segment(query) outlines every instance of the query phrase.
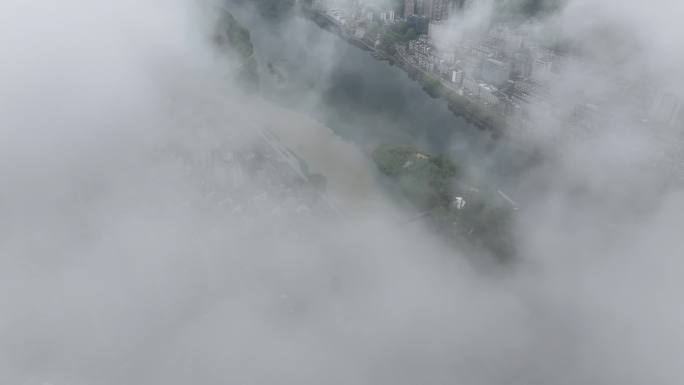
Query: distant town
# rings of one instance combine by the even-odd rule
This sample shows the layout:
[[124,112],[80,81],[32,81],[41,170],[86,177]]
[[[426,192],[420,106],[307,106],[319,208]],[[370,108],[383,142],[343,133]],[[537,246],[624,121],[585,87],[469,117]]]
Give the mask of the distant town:
[[[610,112],[601,107],[610,102],[609,95],[587,96],[575,106],[554,105],[554,98],[548,94],[564,68],[579,59],[568,53],[572,48],[569,42],[551,37],[542,42],[532,34],[533,24],[528,21],[490,21],[483,30],[458,25],[463,16],[478,0],[402,0],[398,6],[381,9],[370,7],[357,0],[312,0],[304,7],[321,22],[327,23],[338,33],[351,42],[373,51],[375,56],[397,62],[423,84],[424,89],[433,96],[447,98],[451,110],[479,126],[501,132],[525,132],[530,128],[533,114],[535,119],[548,119],[576,128],[573,132],[589,131],[611,119]],[[642,124],[664,127],[680,124],[684,113],[680,97],[675,93],[642,79],[616,79],[609,79],[624,98],[635,102],[629,118]],[[611,77],[609,70],[602,78]],[[452,33],[455,26],[459,33]]]

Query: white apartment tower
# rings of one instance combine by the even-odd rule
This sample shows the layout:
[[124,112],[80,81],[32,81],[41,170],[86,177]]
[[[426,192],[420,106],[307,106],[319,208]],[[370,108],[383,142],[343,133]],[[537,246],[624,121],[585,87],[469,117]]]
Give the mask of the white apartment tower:
[[416,6],[415,0],[405,0],[404,5],[404,17],[407,18],[415,14],[415,10]]
[[429,19],[439,21],[448,19],[449,13],[453,0],[416,0],[411,2],[415,4],[414,8],[416,13]]

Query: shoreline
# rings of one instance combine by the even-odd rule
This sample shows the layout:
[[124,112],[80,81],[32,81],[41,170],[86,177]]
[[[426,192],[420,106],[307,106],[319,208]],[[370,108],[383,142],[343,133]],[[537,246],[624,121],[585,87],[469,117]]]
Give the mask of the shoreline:
[[[487,121],[494,118],[487,119],[482,112],[474,112],[473,110],[482,108],[481,104],[468,99],[449,86],[440,78],[418,67],[405,58],[398,52],[394,55],[389,54],[383,50],[375,47],[365,40],[350,35],[326,15],[321,12],[301,7],[299,11],[301,16],[312,21],[321,28],[336,35],[346,42],[370,53],[376,60],[386,61],[391,65],[396,65],[400,68],[413,80],[419,83],[422,87],[424,92],[433,98],[444,99],[447,103],[447,107],[452,114],[463,119],[483,131],[490,131],[495,138],[501,137],[506,131],[505,121],[495,123]],[[434,84],[427,84],[427,79],[438,82],[439,86],[435,89]]]

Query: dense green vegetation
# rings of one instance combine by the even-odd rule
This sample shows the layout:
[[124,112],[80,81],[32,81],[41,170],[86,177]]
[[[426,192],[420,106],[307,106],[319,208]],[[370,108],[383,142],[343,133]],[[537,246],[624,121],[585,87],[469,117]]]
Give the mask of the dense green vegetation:
[[406,22],[401,21],[388,25],[381,33],[381,39],[382,49],[387,53],[393,56],[396,52],[395,46],[398,44],[407,44],[409,41],[417,39],[419,36],[418,32],[414,29],[408,26]]
[[436,206],[449,204],[451,191],[451,181],[457,174],[457,168],[450,160],[443,156],[431,156],[421,153],[410,147],[394,146],[381,146],[373,152],[373,158],[379,169],[386,175],[397,178],[402,193],[415,205],[420,209],[425,210]]
[[240,59],[241,65],[237,76],[237,80],[245,89],[250,89],[259,84],[258,64],[254,56],[254,48],[252,44],[249,30],[245,29],[228,11],[219,10],[220,14],[213,36],[214,42],[218,47],[237,54]]
[[491,129],[498,133],[502,131],[506,125],[505,119],[487,107],[477,102],[444,87],[440,80],[434,76],[428,73],[414,71],[410,76],[419,82],[426,93],[434,98],[443,97],[447,99],[449,110],[455,114],[462,117],[471,123],[483,129]]
[[495,4],[494,17],[497,19],[506,21],[515,20],[521,21],[548,16],[556,12],[560,11],[567,2],[567,0],[497,0]]
[[[381,172],[390,179],[401,195],[419,210],[426,213],[430,224],[450,242],[462,245],[464,241],[469,245],[486,250],[503,260],[511,257],[514,252],[511,228],[513,217],[513,208],[491,191],[482,191],[468,186],[456,165],[447,157],[443,155],[435,156],[423,153],[412,147],[384,145],[377,148],[372,155],[374,161]],[[456,196],[466,199],[467,205],[460,210],[452,206]]]
[[237,53],[246,58],[252,56],[253,52],[253,46],[251,42],[250,32],[248,30],[238,23],[231,13],[222,11],[217,27],[215,35],[215,40],[218,45],[223,46],[228,46]]
[[417,31],[409,26],[405,21],[401,21],[389,25],[386,29],[385,33],[384,38],[389,39],[395,43],[406,43],[412,40],[417,39],[419,35]]
[[257,3],[257,8],[263,17],[270,18],[278,18],[282,17],[287,14],[293,9],[296,0],[253,0]]
[[294,0],[231,0],[235,3],[240,4],[249,4],[253,5],[262,17],[272,20],[285,18],[294,8],[296,1]]
[[399,21],[388,26],[385,31],[384,38],[389,40],[396,44],[399,43],[406,43],[419,37],[419,33],[414,29],[410,27],[407,23],[403,21]]
[[428,73],[422,73],[418,79],[424,91],[433,98],[437,98],[443,95],[443,86],[440,80],[432,75]]
[[506,124],[504,118],[492,111],[488,107],[467,98],[454,92],[448,92],[446,96],[448,103],[448,107],[453,113],[463,117],[465,119],[479,127],[493,129],[498,132],[502,130]]

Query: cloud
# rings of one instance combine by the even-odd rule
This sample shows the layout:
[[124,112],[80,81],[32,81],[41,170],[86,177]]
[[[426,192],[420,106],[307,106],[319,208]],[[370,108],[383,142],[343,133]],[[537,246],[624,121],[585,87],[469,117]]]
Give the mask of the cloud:
[[[523,259],[515,266],[478,270],[422,227],[399,227],[396,220],[406,214],[384,201],[361,152],[306,117],[240,93],[234,86],[229,65],[206,41],[209,19],[193,2],[127,0],[109,3],[74,0],[53,4],[8,0],[0,5],[0,37],[5,59],[0,66],[0,312],[0,382],[22,384],[137,384],[300,383],[413,384],[418,382],[480,384],[608,384],[679,383],[682,336],[680,235],[683,195],[668,183],[672,174],[648,167],[659,142],[633,128],[624,131],[619,118],[586,141],[542,142],[547,153],[564,150],[521,177],[524,206],[517,229]],[[638,46],[632,62],[611,67],[621,75],[643,70],[659,84],[678,85],[677,63],[681,63],[674,2],[652,7],[635,2],[574,1],[552,22],[586,42],[586,51],[602,62],[613,53],[610,42],[628,37]],[[238,168],[231,159],[245,157],[264,144],[261,134],[270,130],[309,162],[313,172],[325,172],[346,215],[305,213],[300,194],[268,193],[271,180],[262,168]],[[579,66],[562,73],[553,97],[573,101],[582,87],[614,94],[611,85]],[[332,71],[333,47],[317,47],[323,72]],[[633,26],[627,35],[604,34],[606,26]],[[607,102],[608,111],[624,111],[623,98]],[[352,165],[359,177],[350,178],[338,164]],[[371,195],[377,204],[354,204]],[[352,178],[364,188],[350,188]],[[233,190],[235,178],[245,181]],[[668,150],[677,142],[666,140]]]

